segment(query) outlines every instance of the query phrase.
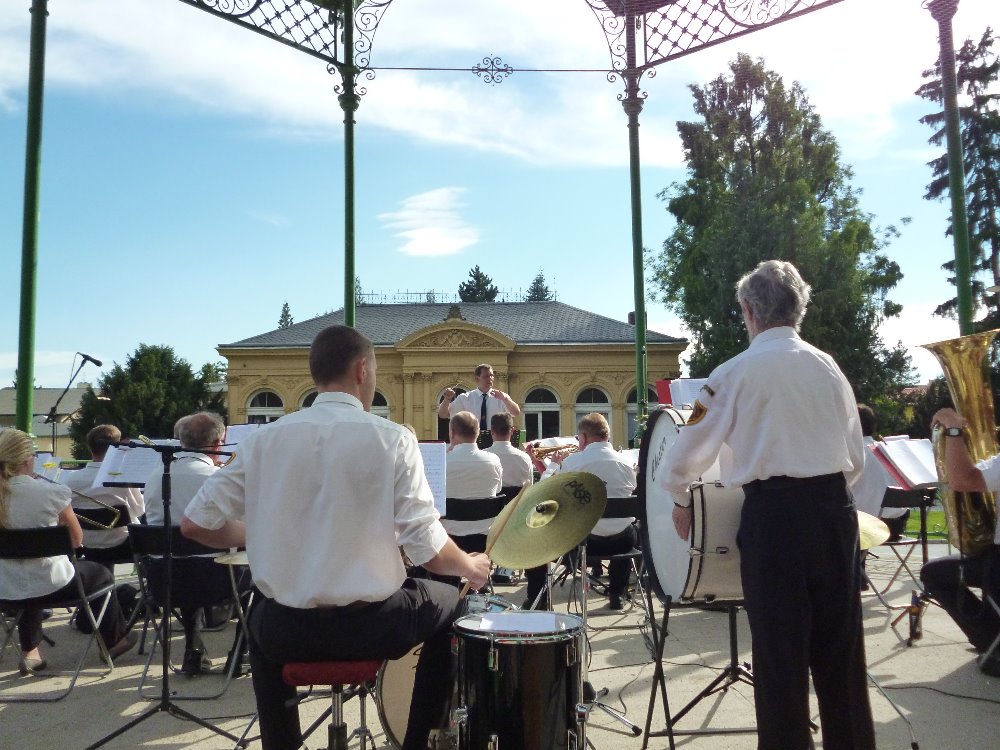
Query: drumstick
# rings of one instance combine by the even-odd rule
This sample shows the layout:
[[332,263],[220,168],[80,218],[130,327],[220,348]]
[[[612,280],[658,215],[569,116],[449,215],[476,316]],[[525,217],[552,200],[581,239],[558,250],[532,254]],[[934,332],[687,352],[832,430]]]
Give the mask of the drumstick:
[[[513,511],[503,519],[502,523],[498,528],[497,532],[492,542],[487,545],[485,553],[488,556],[513,514]],[[459,600],[463,599],[471,588],[471,582],[467,581],[460,593]],[[512,502],[516,505],[528,485],[527,481],[522,487],[518,494]]]

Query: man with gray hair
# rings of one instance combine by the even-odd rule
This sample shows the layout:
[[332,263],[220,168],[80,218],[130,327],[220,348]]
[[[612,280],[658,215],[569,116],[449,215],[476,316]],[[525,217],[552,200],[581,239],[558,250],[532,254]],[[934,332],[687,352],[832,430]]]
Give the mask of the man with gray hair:
[[853,391],[833,358],[802,340],[797,333],[809,302],[810,288],[791,263],[769,259],[738,281],[737,295],[750,340],[749,348],[714,369],[699,394],[693,413],[666,456],[661,485],[674,497],[673,523],[681,539],[688,539],[692,517],[690,485],[721,456],[721,481],[726,486],[742,486],[745,496],[738,535],[743,593],[751,631],[759,748],[807,748],[810,743],[809,677],[811,672],[819,706],[824,746],[862,750],[876,747],[868,696],[860,595],[860,558],[857,517],[849,487],[861,474],[865,462],[862,434]]

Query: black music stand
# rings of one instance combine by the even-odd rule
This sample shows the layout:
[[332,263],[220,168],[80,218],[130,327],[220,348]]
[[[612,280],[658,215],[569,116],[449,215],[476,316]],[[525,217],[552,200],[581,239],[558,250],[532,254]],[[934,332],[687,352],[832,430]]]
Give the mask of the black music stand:
[[240,738],[178,706],[170,700],[169,680],[170,672],[170,633],[172,570],[171,516],[170,512],[171,496],[170,466],[178,452],[198,452],[212,454],[221,452],[194,449],[171,445],[128,443],[129,447],[143,447],[158,451],[163,462],[162,492],[164,519],[163,523],[166,541],[165,568],[165,590],[162,604],[161,633],[162,679],[160,701],[135,718],[98,741],[88,746],[86,750],[100,747],[156,714],[164,712],[181,719],[187,719],[232,741],[239,747],[246,747],[248,740]]

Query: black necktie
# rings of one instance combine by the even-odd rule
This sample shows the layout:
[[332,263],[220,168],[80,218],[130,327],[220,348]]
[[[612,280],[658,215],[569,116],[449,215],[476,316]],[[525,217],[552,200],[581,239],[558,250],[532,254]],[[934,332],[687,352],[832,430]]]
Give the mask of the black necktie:
[[489,394],[484,392],[481,406],[480,425],[481,431],[485,431],[488,429],[487,422],[487,401]]

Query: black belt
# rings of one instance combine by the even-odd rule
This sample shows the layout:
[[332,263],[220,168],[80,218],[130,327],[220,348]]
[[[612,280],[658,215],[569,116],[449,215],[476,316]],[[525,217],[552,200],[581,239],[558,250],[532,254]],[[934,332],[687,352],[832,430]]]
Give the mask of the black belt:
[[774,476],[761,480],[754,480],[743,485],[744,493],[755,494],[786,489],[791,489],[814,485],[824,484],[845,479],[842,472],[807,477]]

